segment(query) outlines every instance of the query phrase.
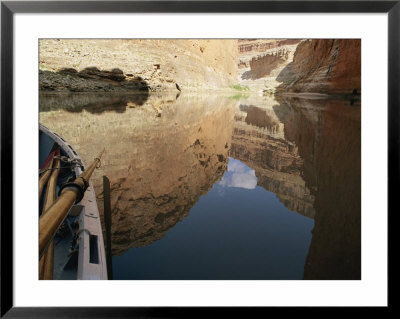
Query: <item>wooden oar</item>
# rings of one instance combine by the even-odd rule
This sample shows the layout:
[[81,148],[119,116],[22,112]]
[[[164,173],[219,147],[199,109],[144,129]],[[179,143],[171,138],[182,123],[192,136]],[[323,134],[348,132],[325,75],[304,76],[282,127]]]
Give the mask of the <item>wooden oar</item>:
[[50,243],[58,229],[66,217],[70,209],[75,202],[79,202],[82,198],[88,186],[89,180],[94,170],[100,161],[100,159],[104,151],[104,149],[89,167],[78,177],[71,183],[64,185],[58,198],[40,217],[39,222],[39,258],[41,258],[44,252]]
[[49,161],[46,167],[45,166],[46,171],[40,176],[39,181],[39,201],[40,201],[44,188],[51,174],[51,170],[53,162],[53,159],[51,159],[50,162]]
[[50,152],[42,166],[42,170],[46,170],[45,171],[39,178],[39,201],[40,201],[44,188],[48,180],[51,175],[51,170],[53,163],[53,159],[55,155],[55,151],[60,148],[59,147],[57,143],[54,143],[54,144]]
[[[48,182],[47,187],[46,193],[43,206],[43,213],[44,215],[54,202],[56,198],[56,193],[57,181],[60,168],[60,159],[54,159],[54,163],[52,172]],[[39,279],[43,280],[53,280],[54,251],[54,240],[52,240],[48,247],[43,256],[40,260],[39,265]],[[55,156],[60,155],[59,149],[55,154]]]

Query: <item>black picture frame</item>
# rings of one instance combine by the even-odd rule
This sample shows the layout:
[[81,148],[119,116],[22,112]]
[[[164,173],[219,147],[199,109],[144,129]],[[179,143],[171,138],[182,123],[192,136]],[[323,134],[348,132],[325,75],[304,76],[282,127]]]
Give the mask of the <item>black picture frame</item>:
[[[396,198],[399,185],[399,131],[400,63],[400,0],[394,1],[1,1],[1,220],[1,317],[12,318],[99,318],[166,317],[170,318],[187,317],[210,314],[218,316],[226,314],[227,308],[156,307],[152,308],[138,307],[63,307],[58,308],[36,307],[32,308],[14,307],[13,300],[13,248],[12,244],[13,232],[13,97],[13,22],[15,13],[124,13],[128,12],[145,13],[200,13],[240,12],[253,13],[259,12],[270,13],[388,13],[388,19],[388,135],[388,218],[399,210]],[[266,312],[266,308],[251,307],[234,309],[235,314],[248,316],[251,310]],[[309,311],[308,307],[292,307],[284,309],[298,316]],[[388,306],[380,309],[390,309],[392,304],[389,293]],[[389,221],[387,233],[392,234]]]

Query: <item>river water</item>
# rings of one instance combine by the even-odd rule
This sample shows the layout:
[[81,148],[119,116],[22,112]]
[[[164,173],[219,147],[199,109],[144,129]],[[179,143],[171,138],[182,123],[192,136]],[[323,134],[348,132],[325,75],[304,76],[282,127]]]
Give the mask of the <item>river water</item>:
[[85,94],[40,94],[40,122],[70,142],[87,164],[105,147],[101,169],[94,171],[93,180],[101,214],[103,210],[102,176],[106,175],[111,181],[113,279],[185,279],[228,279],[280,280],[297,279],[361,279],[361,103],[353,101],[282,96],[276,98],[247,95],[164,95],[147,94],[139,95]]

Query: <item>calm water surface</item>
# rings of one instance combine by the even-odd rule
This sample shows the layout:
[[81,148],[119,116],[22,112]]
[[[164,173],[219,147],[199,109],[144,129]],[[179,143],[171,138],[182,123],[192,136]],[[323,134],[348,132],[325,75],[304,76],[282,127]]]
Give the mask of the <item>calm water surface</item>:
[[102,176],[107,175],[111,181],[113,274],[115,279],[361,279],[361,136],[360,105],[351,101],[286,97],[234,96],[118,95],[84,94],[64,95],[40,95],[40,121],[72,144],[86,162],[90,162],[100,149],[106,148],[101,170],[96,171],[93,179],[100,209],[102,214]]

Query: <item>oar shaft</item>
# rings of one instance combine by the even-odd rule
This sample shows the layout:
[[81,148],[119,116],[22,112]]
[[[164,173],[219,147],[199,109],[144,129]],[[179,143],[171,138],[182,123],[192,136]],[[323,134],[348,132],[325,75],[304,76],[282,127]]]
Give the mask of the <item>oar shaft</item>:
[[51,169],[53,161],[54,160],[51,160],[46,167],[47,171],[42,174],[39,179],[39,200],[40,200],[45,186],[51,174]]
[[[43,206],[43,213],[44,215],[54,202],[56,198],[56,194],[57,182],[58,177],[60,168],[60,160],[55,158],[52,172],[49,181],[48,181],[46,193]],[[53,278],[54,251],[54,242],[52,239],[49,246],[46,250],[39,263],[39,279],[50,280],[54,279]]]
[[54,267],[54,238],[50,243],[48,247],[45,251],[42,257],[39,262],[39,279],[42,280],[51,280],[53,279]]
[[42,215],[39,220],[39,258],[41,258],[45,250],[57,231],[59,227],[66,217],[69,210],[72,206],[77,198],[78,192],[76,189],[65,189],[62,193],[58,199],[48,210],[45,215]]
[[56,194],[57,180],[59,174],[60,166],[60,161],[59,159],[55,159],[53,163],[53,169],[49,172],[51,172],[51,175],[48,181],[47,185],[46,194],[44,200],[43,207],[42,209],[44,215],[46,211],[46,210],[51,207],[51,206],[54,202],[56,198]]
[[44,268],[43,279],[46,280],[53,280],[54,266],[54,238],[50,243],[43,257],[44,259],[45,257]]
[[54,161],[54,157],[58,151],[59,154],[59,147],[57,143],[54,143],[52,148],[44,163],[44,167],[41,167],[46,171],[40,176],[39,181],[39,201],[40,201],[44,188],[51,174],[51,169]]
[[84,177],[87,180],[89,180],[93,172],[100,161],[101,158],[104,152],[104,150],[100,152],[100,153],[95,159],[93,163],[80,175],[80,177]]

